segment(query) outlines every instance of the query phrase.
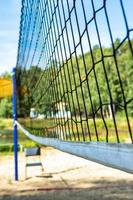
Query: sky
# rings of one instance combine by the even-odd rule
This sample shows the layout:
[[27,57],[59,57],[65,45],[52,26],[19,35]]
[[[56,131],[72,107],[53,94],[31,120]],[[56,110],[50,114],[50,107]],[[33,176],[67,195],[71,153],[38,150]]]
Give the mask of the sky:
[[12,69],[16,64],[17,50],[19,34],[19,29],[21,4],[21,0],[0,0],[0,74],[1,74],[6,71],[11,72]]
[[[0,0],[0,74],[6,71],[10,72],[15,65],[16,65],[17,51],[19,35],[19,28],[21,9],[21,0]],[[120,5],[120,0],[108,0],[107,3],[107,10],[111,28],[114,42],[116,38],[120,38],[121,39],[125,37],[127,33],[123,16]],[[108,30],[107,31],[107,26],[104,13],[103,11],[98,13],[96,17],[97,19],[98,26],[102,45],[105,46],[110,46],[111,42]],[[129,29],[133,29],[133,20],[132,16],[133,0],[123,0],[123,2],[128,23],[129,27]],[[98,42],[98,41],[94,23],[90,23],[88,27],[90,38],[92,45],[93,46],[99,43]],[[91,1],[92,0],[84,0],[85,10],[88,21],[93,15]],[[80,9],[81,5],[81,1],[77,0],[76,3],[78,14],[79,17],[80,15],[80,19],[79,23],[81,31],[84,29],[83,16],[82,9]],[[96,9],[100,8],[103,3],[103,0],[93,0]],[[88,49],[88,43],[86,46],[86,38],[84,37],[82,42],[84,46],[84,50],[87,51]],[[75,30],[75,38],[78,42],[79,40]],[[72,0],[68,1],[72,2]],[[73,22],[73,17],[72,20]],[[76,26],[75,29],[76,31]]]

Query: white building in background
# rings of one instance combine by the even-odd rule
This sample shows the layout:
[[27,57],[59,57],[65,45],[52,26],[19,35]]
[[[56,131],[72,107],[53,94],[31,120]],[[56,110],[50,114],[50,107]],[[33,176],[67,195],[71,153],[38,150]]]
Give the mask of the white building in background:
[[66,118],[71,118],[71,112],[69,111],[67,111],[67,104],[64,102],[60,102],[55,105],[57,110],[58,110],[55,115],[56,118],[63,118],[68,119]]
[[35,108],[31,108],[30,111],[30,118],[44,119],[45,117],[50,118],[64,118],[66,119],[71,118],[71,112],[67,110],[67,104],[64,102],[60,102],[56,104],[55,107],[57,111],[55,114],[52,112],[48,114],[47,115],[47,116],[43,114],[38,113]]
[[45,117],[45,115],[43,114],[38,113],[35,108],[31,108],[30,111],[30,118],[44,119]]
[[37,118],[38,116],[38,112],[34,109],[36,108],[31,108],[30,111],[30,118]]
[[37,120],[38,119],[44,119],[45,117],[45,115],[43,114],[38,114]]

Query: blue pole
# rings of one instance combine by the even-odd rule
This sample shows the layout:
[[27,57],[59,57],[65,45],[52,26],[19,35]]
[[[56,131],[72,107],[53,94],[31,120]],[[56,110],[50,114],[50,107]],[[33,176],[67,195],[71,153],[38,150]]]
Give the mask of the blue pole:
[[12,83],[13,81],[13,94],[12,98],[13,110],[13,116],[14,124],[13,122],[14,126],[14,132],[13,130],[14,134],[14,166],[15,170],[14,168],[15,176],[15,181],[19,180],[18,179],[18,140],[17,125],[16,126],[15,122],[17,119],[17,101],[16,86],[16,68],[13,68]]

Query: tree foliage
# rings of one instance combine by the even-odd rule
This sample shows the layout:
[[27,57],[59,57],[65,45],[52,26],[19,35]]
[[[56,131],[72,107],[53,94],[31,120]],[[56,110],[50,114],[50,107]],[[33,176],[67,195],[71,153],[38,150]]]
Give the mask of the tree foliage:
[[[109,107],[112,103],[116,112],[120,112],[125,105],[126,100],[126,106],[130,108],[128,113],[132,114],[133,112],[132,94],[133,88],[132,79],[133,81],[133,57],[131,49],[131,44],[133,47],[133,41],[131,40],[130,47],[128,41],[121,43],[117,38],[114,44],[114,51],[112,47],[102,47],[102,52],[98,45],[94,46],[92,52],[85,53],[84,55],[76,55],[67,61],[69,62],[62,63],[58,61],[53,61],[47,66],[43,69],[38,67],[32,67],[29,69],[24,71],[21,69],[22,76],[20,76],[19,81],[19,86],[23,87],[27,85],[28,88],[27,93],[19,95],[20,110],[25,107],[27,111],[27,115],[29,116],[30,108],[35,105],[37,110],[41,113],[53,112],[56,113],[57,111],[55,106],[56,102],[66,102],[68,109],[74,114],[85,114],[85,108],[88,115],[94,113],[98,116],[100,108],[102,107],[105,116],[111,115]],[[22,114],[22,110],[20,113]]]
[[[11,97],[7,97],[9,98],[0,99],[0,117],[5,118],[11,118],[12,116],[12,104]],[[2,78],[6,79],[11,80],[11,74],[7,72],[3,73],[0,77],[1,78]]]

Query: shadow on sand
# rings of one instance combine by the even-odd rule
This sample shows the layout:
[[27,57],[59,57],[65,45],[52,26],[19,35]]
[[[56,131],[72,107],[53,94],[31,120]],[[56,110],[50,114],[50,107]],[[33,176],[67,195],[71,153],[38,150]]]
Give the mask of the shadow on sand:
[[60,181],[56,181],[55,183],[55,187],[49,188],[44,184],[44,188],[39,188],[33,187],[35,188],[31,189],[20,190],[14,193],[13,191],[1,191],[0,194],[0,200],[71,200],[121,200],[132,200],[133,198],[133,181],[127,181],[123,180],[119,181],[108,181],[104,179],[103,179],[96,181],[92,181],[90,182],[90,186],[86,188],[78,188],[78,182],[76,186],[76,189],[74,185],[72,185],[68,187],[61,187],[61,183]]

